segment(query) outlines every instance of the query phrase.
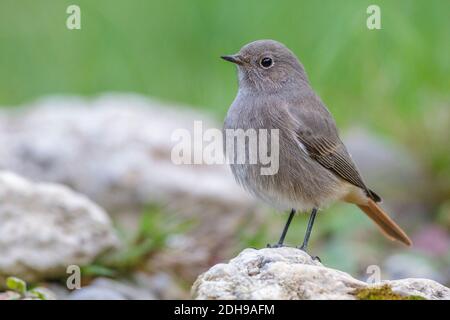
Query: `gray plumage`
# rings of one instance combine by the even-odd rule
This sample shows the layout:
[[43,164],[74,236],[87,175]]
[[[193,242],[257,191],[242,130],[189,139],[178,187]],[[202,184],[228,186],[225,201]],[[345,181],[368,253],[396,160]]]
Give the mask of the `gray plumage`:
[[[275,175],[261,175],[261,163],[251,164],[247,161],[245,164],[231,163],[231,169],[238,183],[257,197],[282,210],[292,210],[277,246],[282,246],[288,228],[295,211],[312,211],[304,241],[301,248],[306,249],[317,210],[337,200],[355,204],[375,222],[380,229],[389,239],[399,241],[409,246],[413,243],[406,234],[377,203],[381,201],[380,197],[367,188],[349,153],[339,137],[335,122],[329,111],[310,86],[308,78],[303,67],[293,53],[283,45],[273,40],[259,40],[246,45],[235,55],[221,57],[238,65],[239,91],[227,114],[224,125],[224,130],[231,129],[257,129],[279,129],[279,170]],[[245,150],[248,154],[254,153],[247,142]]]
[[[259,40],[244,46],[237,55],[224,57],[238,65],[239,91],[227,114],[223,129],[279,129],[279,172],[274,175],[260,175],[260,164],[231,164],[232,171],[239,184],[256,196],[276,207],[283,210],[294,208],[304,211],[326,206],[331,202],[350,196],[361,197],[365,194],[377,202],[381,199],[366,187],[357,169],[339,136],[334,119],[321,100],[314,92],[302,65],[291,51],[283,45],[273,40]],[[264,58],[270,58],[273,64],[267,68],[261,65]]]

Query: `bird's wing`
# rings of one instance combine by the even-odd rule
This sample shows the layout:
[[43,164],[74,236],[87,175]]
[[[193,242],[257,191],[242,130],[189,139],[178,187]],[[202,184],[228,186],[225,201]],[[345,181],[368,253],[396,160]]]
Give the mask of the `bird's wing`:
[[306,108],[301,108],[305,106],[289,108],[289,112],[298,124],[295,134],[298,141],[302,143],[310,157],[316,161],[321,165],[348,182],[363,189],[370,198],[377,202],[381,201],[380,197],[366,187],[358,170],[344,144],[339,138],[335,123],[331,115],[319,101],[313,101],[316,105],[310,105]]

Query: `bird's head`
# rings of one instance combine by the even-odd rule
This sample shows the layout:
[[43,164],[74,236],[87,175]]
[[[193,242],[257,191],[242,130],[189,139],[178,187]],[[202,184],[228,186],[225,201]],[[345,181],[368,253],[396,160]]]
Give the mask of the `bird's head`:
[[221,56],[221,58],[237,65],[238,69],[239,81],[240,89],[244,90],[273,92],[299,82],[309,83],[303,67],[295,55],[285,45],[273,40],[258,40],[245,45],[237,54]]

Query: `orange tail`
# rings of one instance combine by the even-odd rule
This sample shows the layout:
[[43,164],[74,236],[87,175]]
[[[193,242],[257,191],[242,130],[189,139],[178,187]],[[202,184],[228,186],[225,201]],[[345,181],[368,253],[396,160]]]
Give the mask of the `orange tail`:
[[412,242],[403,230],[372,200],[370,198],[367,205],[358,205],[359,208],[368,215],[368,217],[374,221],[378,226],[381,230],[385,236],[392,240],[397,240],[403,243],[408,246],[412,246]]

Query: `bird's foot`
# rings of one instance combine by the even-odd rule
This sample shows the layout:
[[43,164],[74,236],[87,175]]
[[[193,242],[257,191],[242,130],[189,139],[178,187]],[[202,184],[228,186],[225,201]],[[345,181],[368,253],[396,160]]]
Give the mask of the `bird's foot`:
[[267,248],[280,248],[285,246],[281,243],[277,243],[273,245],[269,244],[267,244]]
[[301,250],[306,253],[315,261],[322,262],[319,256],[313,256],[309,254],[304,246],[298,246],[300,247],[296,247],[300,250]]

